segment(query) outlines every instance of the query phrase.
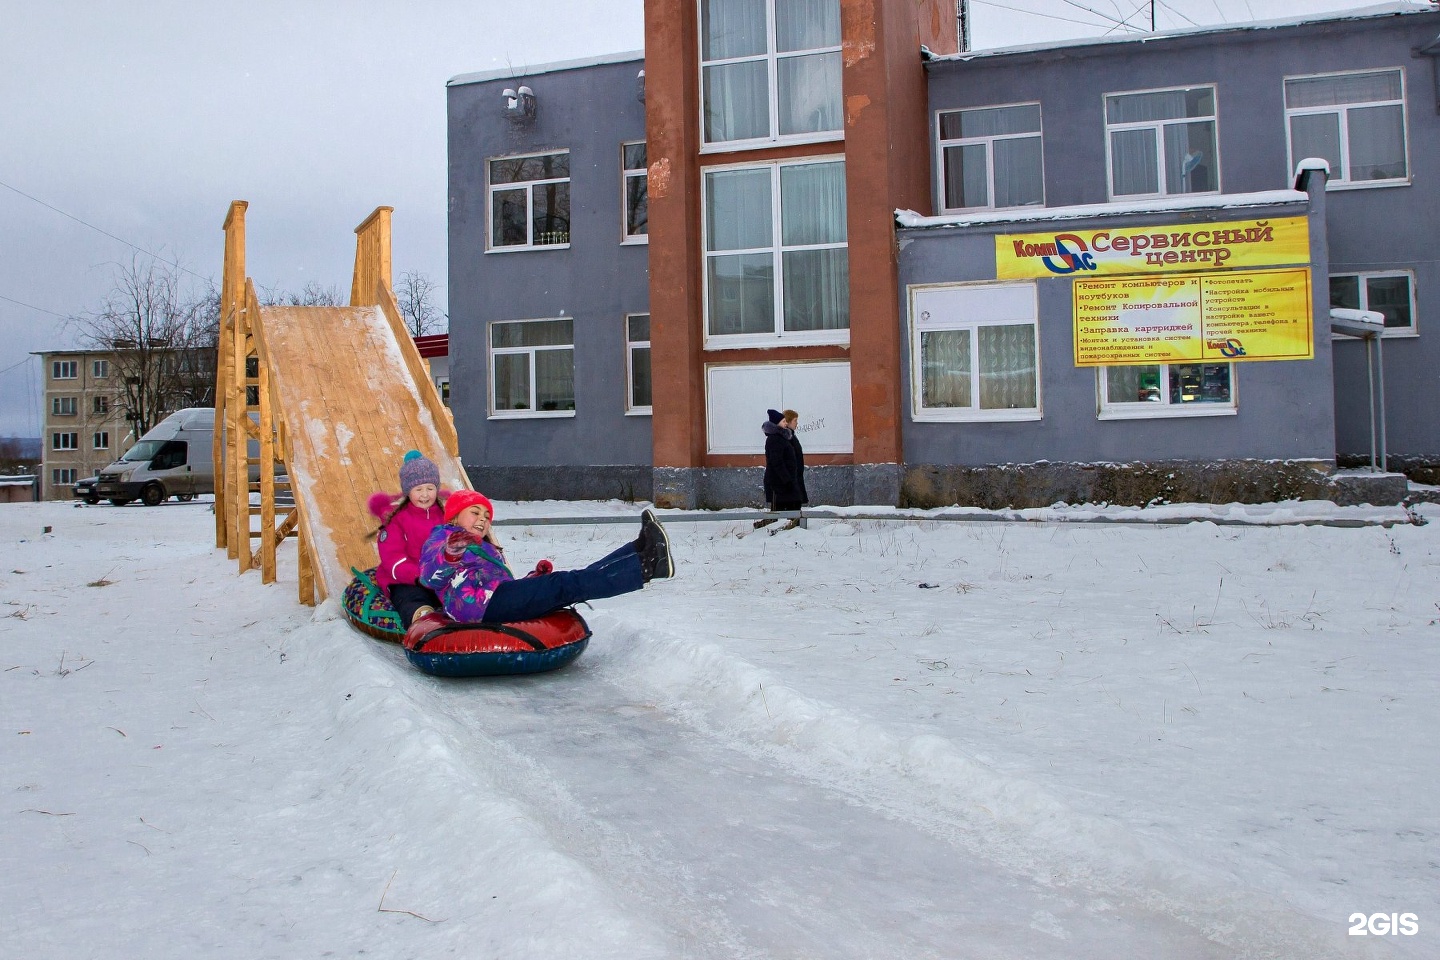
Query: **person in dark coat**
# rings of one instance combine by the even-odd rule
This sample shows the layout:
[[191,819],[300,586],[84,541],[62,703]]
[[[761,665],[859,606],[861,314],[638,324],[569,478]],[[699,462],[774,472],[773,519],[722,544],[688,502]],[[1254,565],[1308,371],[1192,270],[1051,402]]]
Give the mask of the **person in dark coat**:
[[[782,412],[771,409],[767,413],[767,421],[761,424],[765,439],[766,466],[764,476],[764,490],[768,502],[774,511],[799,511],[808,500],[804,479],[804,463],[803,450],[795,432],[798,422],[798,413],[788,409]],[[793,518],[781,529],[792,529],[800,525],[800,518]],[[763,520],[756,523],[757,528],[773,521]]]

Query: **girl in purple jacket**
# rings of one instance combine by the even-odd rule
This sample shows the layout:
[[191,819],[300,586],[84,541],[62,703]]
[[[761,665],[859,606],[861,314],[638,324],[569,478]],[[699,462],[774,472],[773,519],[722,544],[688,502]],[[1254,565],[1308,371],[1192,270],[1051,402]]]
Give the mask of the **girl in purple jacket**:
[[446,615],[460,623],[511,623],[534,619],[579,602],[613,596],[638,590],[653,579],[667,579],[675,576],[666,533],[650,509],[642,512],[640,537],[580,570],[555,571],[549,560],[541,560],[533,573],[516,580],[501,549],[489,535],[494,512],[490,501],[479,492],[464,490],[452,494],[444,507],[445,524],[435,529],[421,550],[421,583],[439,593]]
[[432,531],[444,522],[444,505],[447,492],[441,490],[438,467],[414,449],[406,453],[398,475],[403,493],[398,497],[382,492],[371,495],[368,506],[381,523],[376,536],[380,562],[376,572],[376,583],[389,597],[404,626],[408,628],[415,617],[439,608],[440,600],[432,590],[419,584],[421,549]]

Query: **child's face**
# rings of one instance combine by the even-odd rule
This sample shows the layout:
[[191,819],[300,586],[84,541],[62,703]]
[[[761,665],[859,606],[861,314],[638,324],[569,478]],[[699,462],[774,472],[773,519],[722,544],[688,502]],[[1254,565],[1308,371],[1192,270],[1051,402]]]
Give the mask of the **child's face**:
[[425,483],[411,488],[408,496],[411,503],[421,509],[427,509],[436,502],[438,491],[435,484]]
[[489,512],[481,504],[474,504],[461,511],[455,518],[456,524],[469,533],[478,538],[483,538],[488,532],[491,525]]

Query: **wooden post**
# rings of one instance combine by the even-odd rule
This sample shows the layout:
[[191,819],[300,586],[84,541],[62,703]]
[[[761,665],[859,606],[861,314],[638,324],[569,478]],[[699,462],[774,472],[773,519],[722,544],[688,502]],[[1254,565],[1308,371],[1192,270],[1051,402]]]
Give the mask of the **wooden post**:
[[217,548],[225,548],[231,559],[239,556],[233,531],[237,496],[243,499],[243,492],[231,487],[228,466],[229,445],[226,434],[235,394],[236,365],[234,329],[242,300],[245,275],[245,213],[249,203],[242,200],[232,201],[224,223],[225,244],[220,302],[220,326],[218,340],[215,397],[216,407],[212,462],[215,474],[215,519]]
[[265,354],[261,324],[255,323],[258,362],[259,440],[260,529],[260,563],[263,583],[268,584],[276,581],[275,502],[275,451],[274,446],[275,412],[272,398],[268,358]]
[[356,228],[356,254],[350,305],[355,306],[373,305],[377,302],[374,298],[377,283],[383,284],[386,289],[392,289],[391,264],[391,217],[394,207],[380,206]]

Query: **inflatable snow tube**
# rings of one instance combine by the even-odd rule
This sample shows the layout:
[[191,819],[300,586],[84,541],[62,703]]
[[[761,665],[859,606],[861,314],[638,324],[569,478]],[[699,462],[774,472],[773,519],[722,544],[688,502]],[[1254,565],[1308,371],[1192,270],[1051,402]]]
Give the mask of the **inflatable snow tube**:
[[389,597],[378,585],[375,579],[376,567],[361,571],[351,568],[354,576],[343,592],[342,607],[347,620],[359,631],[383,641],[401,643],[405,633],[398,614],[391,605]]
[[450,677],[492,676],[536,673],[562,668],[578,657],[588,644],[591,632],[585,620],[573,609],[564,609],[534,620],[512,623],[463,624],[428,616],[418,619],[403,639],[406,655],[412,664],[428,674]]

